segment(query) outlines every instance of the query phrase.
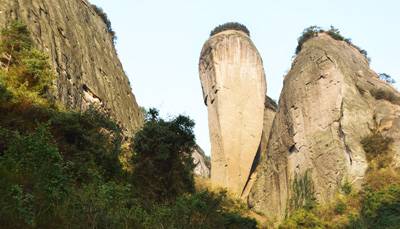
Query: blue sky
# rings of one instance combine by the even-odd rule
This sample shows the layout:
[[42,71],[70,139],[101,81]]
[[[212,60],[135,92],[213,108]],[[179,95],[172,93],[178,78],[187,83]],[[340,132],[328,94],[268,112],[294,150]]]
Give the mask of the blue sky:
[[225,22],[236,21],[245,24],[250,30],[252,39],[262,56],[266,73],[268,89],[267,94],[274,99],[278,99],[282,86],[283,76],[289,70],[298,37],[305,27],[316,25],[327,28],[332,25],[340,29],[343,35],[352,39],[353,43],[368,51],[372,60],[371,66],[375,71],[388,73],[398,82],[395,86],[400,89],[400,1],[392,0],[282,0],[278,1],[266,0],[166,0],[91,0],[91,2],[103,8],[108,15],[117,34],[118,38],[116,46],[124,68],[128,75],[139,105],[146,107],[157,107],[164,117],[186,114],[196,121],[195,131],[198,144],[209,154],[210,148],[207,119],[207,109],[203,103],[198,71],[198,59],[203,44],[214,27]]

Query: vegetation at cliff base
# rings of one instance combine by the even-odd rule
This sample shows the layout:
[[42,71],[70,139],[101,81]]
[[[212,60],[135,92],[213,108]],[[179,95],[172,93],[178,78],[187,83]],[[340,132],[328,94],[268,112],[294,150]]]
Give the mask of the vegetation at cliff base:
[[234,30],[241,31],[250,36],[250,32],[245,25],[235,22],[229,22],[218,26],[211,31],[210,36],[212,36],[224,31],[229,30]]
[[[386,137],[377,130],[373,130],[371,134],[364,137],[360,143],[361,143],[366,154],[369,166],[366,172],[363,185],[361,190],[357,191],[351,185],[345,178],[340,191],[337,195],[335,202],[322,205],[317,203],[311,208],[304,205],[291,213],[280,226],[280,228],[350,228],[397,228],[400,224],[400,173],[399,169],[392,166],[393,154],[390,149],[394,139]],[[297,177],[296,183],[305,184],[307,179]],[[293,190],[306,190],[302,188],[297,188]],[[297,185],[297,187],[303,187],[304,185]]]
[[311,26],[303,30],[301,35],[298,39],[298,44],[296,48],[295,53],[296,55],[299,54],[302,49],[304,43],[310,39],[319,36],[317,35],[321,33],[325,33],[327,34],[331,37],[336,40],[343,41],[355,48],[363,55],[364,55],[366,59],[370,62],[370,59],[366,50],[362,49],[354,44],[351,40],[350,38],[345,38],[345,37],[341,35],[340,31],[336,28],[332,26],[331,26],[329,30],[325,30],[320,27],[316,26]]
[[120,160],[123,150],[124,137],[120,128],[111,118],[92,107],[83,113],[70,110],[57,103],[53,95],[52,86],[55,78],[46,54],[34,48],[27,27],[20,22],[14,22],[0,32],[0,129],[0,228],[256,228],[256,221],[243,216],[224,192],[195,191],[190,151],[194,145],[193,121],[183,115],[167,120],[160,118],[157,111],[153,109],[149,111],[144,125],[129,142],[133,143],[130,150],[133,156],[129,163],[131,171],[124,170]]

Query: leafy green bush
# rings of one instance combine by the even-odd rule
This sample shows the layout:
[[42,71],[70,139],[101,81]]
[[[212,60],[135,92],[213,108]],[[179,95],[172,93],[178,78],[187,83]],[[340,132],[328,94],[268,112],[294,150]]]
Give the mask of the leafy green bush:
[[234,30],[241,31],[250,36],[250,32],[245,25],[235,22],[229,22],[218,26],[211,31],[210,36],[216,35],[218,33],[228,30]]

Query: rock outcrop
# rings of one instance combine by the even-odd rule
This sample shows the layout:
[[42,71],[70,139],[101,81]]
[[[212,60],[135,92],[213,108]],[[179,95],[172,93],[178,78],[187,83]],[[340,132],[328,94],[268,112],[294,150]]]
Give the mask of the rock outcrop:
[[53,67],[57,75],[57,98],[68,107],[78,110],[84,110],[92,105],[110,114],[124,128],[126,135],[131,135],[141,122],[141,114],[130,86],[114,47],[112,35],[108,31],[105,22],[96,12],[87,0],[0,0],[0,27],[4,27],[13,20],[21,20],[27,25],[36,46],[48,53],[52,61]]
[[264,108],[264,103],[266,91],[266,84],[262,61],[257,50],[247,34],[237,30],[225,30],[210,37],[203,47],[200,58],[199,68],[204,100],[208,110],[208,117],[211,145],[211,185],[224,187],[240,196],[250,175],[250,171],[260,143],[263,128]]
[[379,79],[376,73],[369,68],[368,60],[354,47],[343,41],[334,40],[326,33],[322,33],[303,44],[302,50],[293,62],[291,70],[284,79],[284,84],[279,103],[279,107],[272,126],[272,131],[269,138],[266,154],[261,156],[261,160],[258,167],[256,180],[250,192],[248,200],[250,207],[279,221],[291,210],[292,198],[295,194],[292,185],[295,180],[309,175],[315,190],[315,196],[319,203],[324,204],[332,201],[342,184],[346,180],[352,183],[355,188],[361,186],[368,164],[361,142],[363,138],[378,130],[383,134],[394,139],[393,150],[397,152],[394,157],[399,159],[400,135],[400,94],[391,86]]
[[194,166],[195,166],[193,171],[195,175],[200,176],[205,178],[209,178],[210,176],[210,163],[209,159],[205,154],[203,150],[197,145],[196,145],[192,153],[193,162]]

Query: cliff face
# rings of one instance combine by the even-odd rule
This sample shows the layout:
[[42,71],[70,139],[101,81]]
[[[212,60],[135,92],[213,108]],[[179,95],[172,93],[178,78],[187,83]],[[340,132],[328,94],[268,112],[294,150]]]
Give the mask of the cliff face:
[[315,196],[321,205],[331,201],[345,180],[351,182],[356,189],[361,185],[368,165],[365,153],[361,143],[362,139],[378,129],[383,135],[394,138],[393,150],[395,154],[394,164],[399,162],[400,94],[392,87],[379,79],[376,73],[371,70],[365,57],[356,49],[345,42],[335,40],[325,34],[320,34],[305,43],[302,50],[296,58],[289,73],[285,78],[284,84],[279,103],[279,108],[272,126],[272,130],[265,155],[261,155],[261,160],[257,169],[257,177],[248,198],[250,207],[278,220],[282,219],[290,205],[290,201],[293,195],[292,186],[294,180],[309,175],[315,188]]
[[200,59],[199,68],[204,100],[208,108],[208,114],[212,159],[211,180],[213,185],[225,187],[234,193],[241,195],[249,177],[251,168],[259,146],[263,127],[264,109],[264,104],[266,89],[265,77],[261,58],[250,39],[244,32],[233,30],[227,30],[210,37],[203,47]]
[[128,79],[124,72],[114,47],[112,37],[107,31],[107,27],[101,17],[97,15],[87,0],[0,0],[0,27],[3,27],[13,20],[22,20],[27,26],[37,47],[47,52],[52,60],[53,67],[57,75],[57,98],[68,107],[79,110],[85,110],[91,105],[95,106],[108,113],[123,127],[126,134],[131,135],[141,122],[141,114],[134,96],[131,91]]
[[202,149],[198,146],[196,146],[193,151],[192,154],[193,162],[195,167],[194,167],[193,171],[195,175],[200,176],[205,178],[209,178],[210,176],[210,162],[209,160]]

